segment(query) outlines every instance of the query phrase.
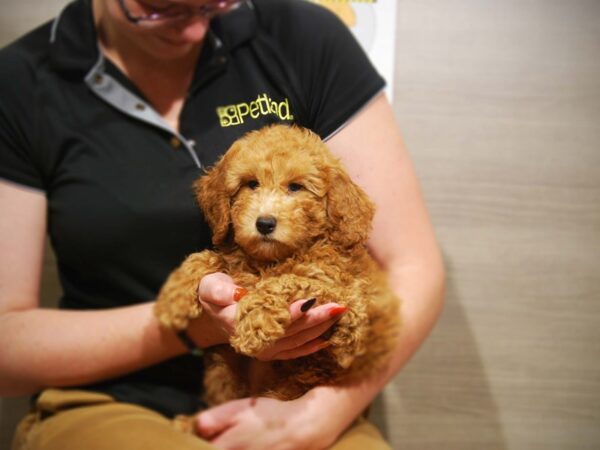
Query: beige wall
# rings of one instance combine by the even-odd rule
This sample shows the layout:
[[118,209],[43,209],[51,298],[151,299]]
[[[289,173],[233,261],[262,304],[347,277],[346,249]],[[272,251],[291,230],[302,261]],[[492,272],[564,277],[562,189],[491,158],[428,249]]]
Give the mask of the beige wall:
[[600,449],[600,1],[519,0],[485,1],[476,0],[400,1],[398,19],[395,109],[415,160],[446,259],[449,281],[446,312],[430,341],[389,390],[390,424],[396,449]]
[[[600,127],[600,2],[593,0],[502,0],[406,0],[399,2],[394,107],[418,170],[450,273],[446,309],[433,335],[375,406],[378,420],[397,450],[456,449],[572,450],[600,448]],[[58,9],[64,1],[2,0],[0,43],[7,41]],[[22,402],[2,401],[0,449],[4,446],[14,422],[11,413],[23,411]],[[50,299],[53,295],[53,277],[48,274],[44,290]]]

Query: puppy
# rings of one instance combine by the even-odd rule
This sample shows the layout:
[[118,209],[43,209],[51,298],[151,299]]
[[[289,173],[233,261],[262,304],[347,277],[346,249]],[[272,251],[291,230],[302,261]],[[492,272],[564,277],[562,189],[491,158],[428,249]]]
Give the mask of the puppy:
[[[160,291],[155,307],[155,314],[164,326],[176,330],[184,330],[190,321],[202,313],[197,297],[197,286],[203,276],[222,271],[249,291],[238,304],[235,329],[229,344],[206,350],[205,399],[210,406],[233,399],[251,396],[266,396],[286,400],[297,398],[316,385],[328,385],[356,382],[381,370],[388,361],[399,326],[399,303],[365,246],[374,212],[374,205],[348,175],[316,134],[298,127],[274,125],[249,133],[234,143],[218,163],[195,183],[197,198],[213,234],[212,239],[215,249],[192,254],[170,276]],[[290,321],[289,304],[297,300],[316,298],[318,304],[335,302],[348,308],[328,334],[329,346],[311,355],[291,360],[267,362],[258,361],[255,357],[282,337]]]

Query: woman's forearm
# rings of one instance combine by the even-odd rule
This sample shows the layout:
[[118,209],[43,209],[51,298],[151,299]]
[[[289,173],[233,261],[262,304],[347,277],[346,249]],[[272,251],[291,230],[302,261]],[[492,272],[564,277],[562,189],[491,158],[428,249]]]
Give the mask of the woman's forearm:
[[90,383],[124,374],[151,365],[184,352],[184,347],[173,333],[160,327],[152,312],[152,302],[134,306],[94,311],[76,311],[41,309],[32,309],[4,312],[0,317],[0,340],[2,347],[0,354],[0,395],[18,395],[31,393],[47,386],[66,386]]
[[[434,325],[443,307],[444,285],[444,271],[440,261],[435,263],[404,267],[395,271],[391,269],[390,273],[394,290],[402,300],[401,314],[402,318],[402,326],[397,339],[396,349],[386,370],[359,384],[341,387],[317,387],[305,395],[308,410],[313,406],[318,417],[327,417],[337,423],[329,425],[341,432],[366,408],[383,388],[408,361],[426,339]],[[335,411],[331,414],[323,414],[322,409],[330,405]],[[321,435],[333,438],[328,432]],[[321,426],[331,429],[324,422]],[[324,446],[331,445],[325,441]]]

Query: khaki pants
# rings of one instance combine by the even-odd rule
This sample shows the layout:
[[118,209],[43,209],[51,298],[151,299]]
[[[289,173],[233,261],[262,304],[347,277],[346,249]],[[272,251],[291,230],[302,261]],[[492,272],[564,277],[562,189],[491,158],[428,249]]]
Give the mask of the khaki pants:
[[[172,427],[170,420],[152,410],[135,405],[118,402],[108,395],[85,391],[48,389],[40,395],[33,411],[22,420],[17,429],[11,450],[185,450],[215,450],[213,446],[197,437],[179,432]],[[376,428],[364,419],[360,419],[346,431],[332,448],[336,450],[389,450],[390,448]]]

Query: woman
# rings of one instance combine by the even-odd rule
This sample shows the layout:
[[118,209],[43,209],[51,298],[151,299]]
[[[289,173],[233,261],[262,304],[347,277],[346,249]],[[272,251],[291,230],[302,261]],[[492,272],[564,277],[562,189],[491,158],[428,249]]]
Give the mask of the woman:
[[[346,29],[326,11],[307,2],[291,0],[219,1],[191,0],[75,0],[55,19],[1,51],[0,119],[0,249],[5,263],[0,269],[0,340],[5,350],[0,356],[0,395],[36,394],[34,412],[22,421],[13,448],[41,449],[96,448],[238,448],[251,449],[388,448],[372,425],[355,419],[423,342],[441,309],[443,285],[442,263],[415,175],[382,89],[384,85]],[[378,206],[369,247],[388,273],[403,304],[403,327],[394,359],[385,373],[358,386],[316,388],[297,400],[243,399],[203,411],[197,418],[197,437],[175,433],[166,417],[199,409],[201,363],[176,335],[160,328],[152,314],[152,301],[166,276],[187,254],[209,247],[210,235],[193,200],[189,185],[239,137],[247,131],[275,122],[297,123],[317,131]],[[208,312],[188,328],[188,339],[201,348],[227,342],[234,315],[237,287],[225,274],[212,274],[199,283],[199,300]],[[304,298],[291,305],[292,317],[303,325],[299,334],[282,338],[263,358],[275,359],[299,357],[319,350],[318,338],[332,323],[328,313],[335,303],[303,310]],[[38,308],[40,272],[46,228],[56,252],[64,294],[58,311]]]

